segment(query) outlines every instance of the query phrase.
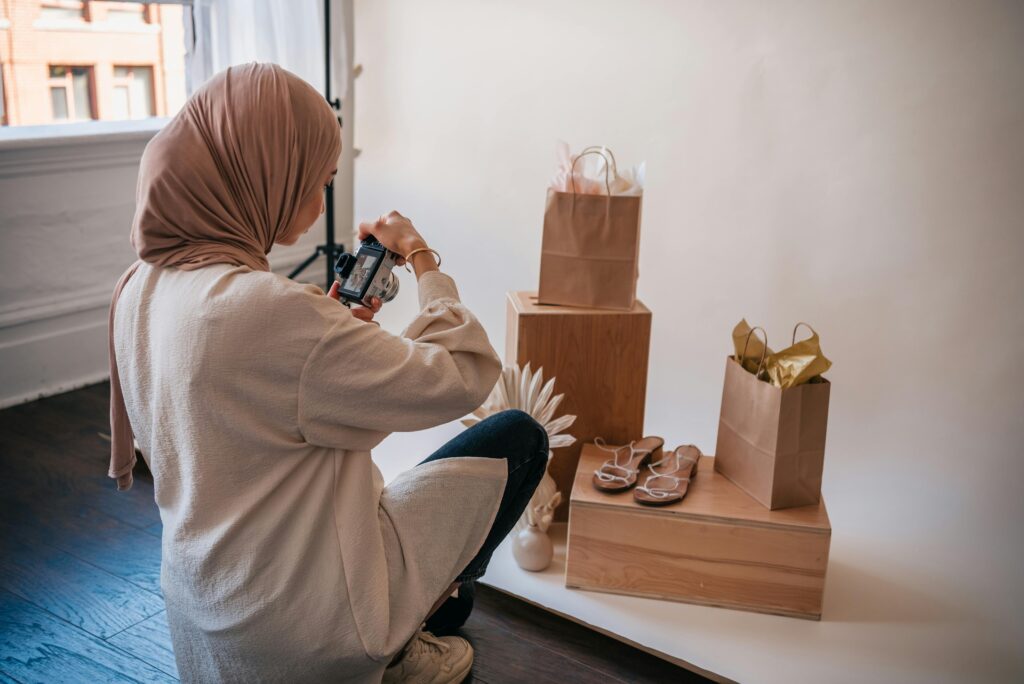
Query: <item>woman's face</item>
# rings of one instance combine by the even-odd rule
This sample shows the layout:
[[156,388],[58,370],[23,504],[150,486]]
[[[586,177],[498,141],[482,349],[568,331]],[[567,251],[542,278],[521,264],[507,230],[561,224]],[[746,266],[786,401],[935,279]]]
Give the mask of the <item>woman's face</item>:
[[293,222],[275,240],[275,244],[288,245],[295,244],[300,237],[306,233],[320,215],[324,212],[325,206],[324,202],[325,192],[329,191],[329,187],[337,173],[336,167],[324,176],[319,187],[304,200]]

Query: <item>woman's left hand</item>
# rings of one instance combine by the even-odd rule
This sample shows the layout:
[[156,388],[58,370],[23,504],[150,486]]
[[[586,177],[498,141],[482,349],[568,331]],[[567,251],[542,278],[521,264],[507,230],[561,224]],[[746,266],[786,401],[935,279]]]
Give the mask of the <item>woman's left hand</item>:
[[[382,301],[378,297],[373,297],[371,301],[372,307],[358,306],[351,308],[351,312],[353,316],[365,322],[374,322],[373,317],[380,309],[382,305]],[[339,284],[336,280],[332,285],[327,295],[340,303]]]

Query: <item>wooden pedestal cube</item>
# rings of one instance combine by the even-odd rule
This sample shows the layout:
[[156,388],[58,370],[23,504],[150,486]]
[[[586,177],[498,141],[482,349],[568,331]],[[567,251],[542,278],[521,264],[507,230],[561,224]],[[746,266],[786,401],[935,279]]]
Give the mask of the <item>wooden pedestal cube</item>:
[[704,457],[684,501],[659,508],[645,507],[634,502],[632,490],[612,495],[596,491],[591,480],[594,471],[607,459],[607,453],[588,443],[583,448],[571,496],[566,563],[566,587],[672,600],[820,620],[831,530],[823,499],[812,505],[773,511],[765,508],[714,469],[714,458]]
[[578,439],[574,445],[556,450],[549,471],[566,500],[556,513],[556,520],[566,520],[568,508],[568,494],[571,488],[582,444],[601,436],[610,443],[625,443],[643,436],[644,413],[651,324],[651,313],[639,300],[629,312],[537,304],[536,292],[516,291],[507,294],[507,314],[506,363],[523,365],[529,362],[534,370],[543,367],[545,378],[556,376],[555,392],[566,394],[556,415],[572,414],[577,416],[575,423],[566,431]]

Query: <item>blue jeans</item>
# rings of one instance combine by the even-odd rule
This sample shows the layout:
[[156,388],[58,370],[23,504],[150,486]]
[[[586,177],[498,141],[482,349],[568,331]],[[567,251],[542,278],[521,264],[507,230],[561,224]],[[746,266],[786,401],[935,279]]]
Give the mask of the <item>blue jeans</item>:
[[489,417],[455,437],[422,462],[426,463],[442,459],[470,456],[503,459],[507,462],[508,476],[499,506],[490,531],[478,552],[456,579],[462,583],[458,598],[448,600],[427,622],[428,629],[436,633],[452,631],[463,624],[472,607],[473,581],[484,574],[492,554],[512,529],[525,510],[546,469],[548,453],[548,438],[545,429],[528,414],[519,410],[507,410]]

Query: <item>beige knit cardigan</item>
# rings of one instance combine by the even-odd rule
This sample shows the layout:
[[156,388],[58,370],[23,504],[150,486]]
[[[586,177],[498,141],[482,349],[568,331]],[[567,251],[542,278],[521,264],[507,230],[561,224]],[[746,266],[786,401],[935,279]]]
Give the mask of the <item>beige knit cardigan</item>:
[[116,351],[127,411],[141,449],[153,473],[163,527],[161,583],[180,677],[187,682],[281,681],[294,682],[379,681],[385,665],[417,629],[429,609],[482,544],[494,518],[506,478],[505,461],[482,458],[444,460],[409,470],[385,488],[369,451],[391,432],[420,430],[458,418],[480,405],[498,378],[501,364],[480,324],[459,299],[453,280],[441,272],[428,272],[419,279],[420,312],[400,337],[361,321],[317,288],[244,267],[217,265],[190,271],[142,265],[122,292],[114,324]]

